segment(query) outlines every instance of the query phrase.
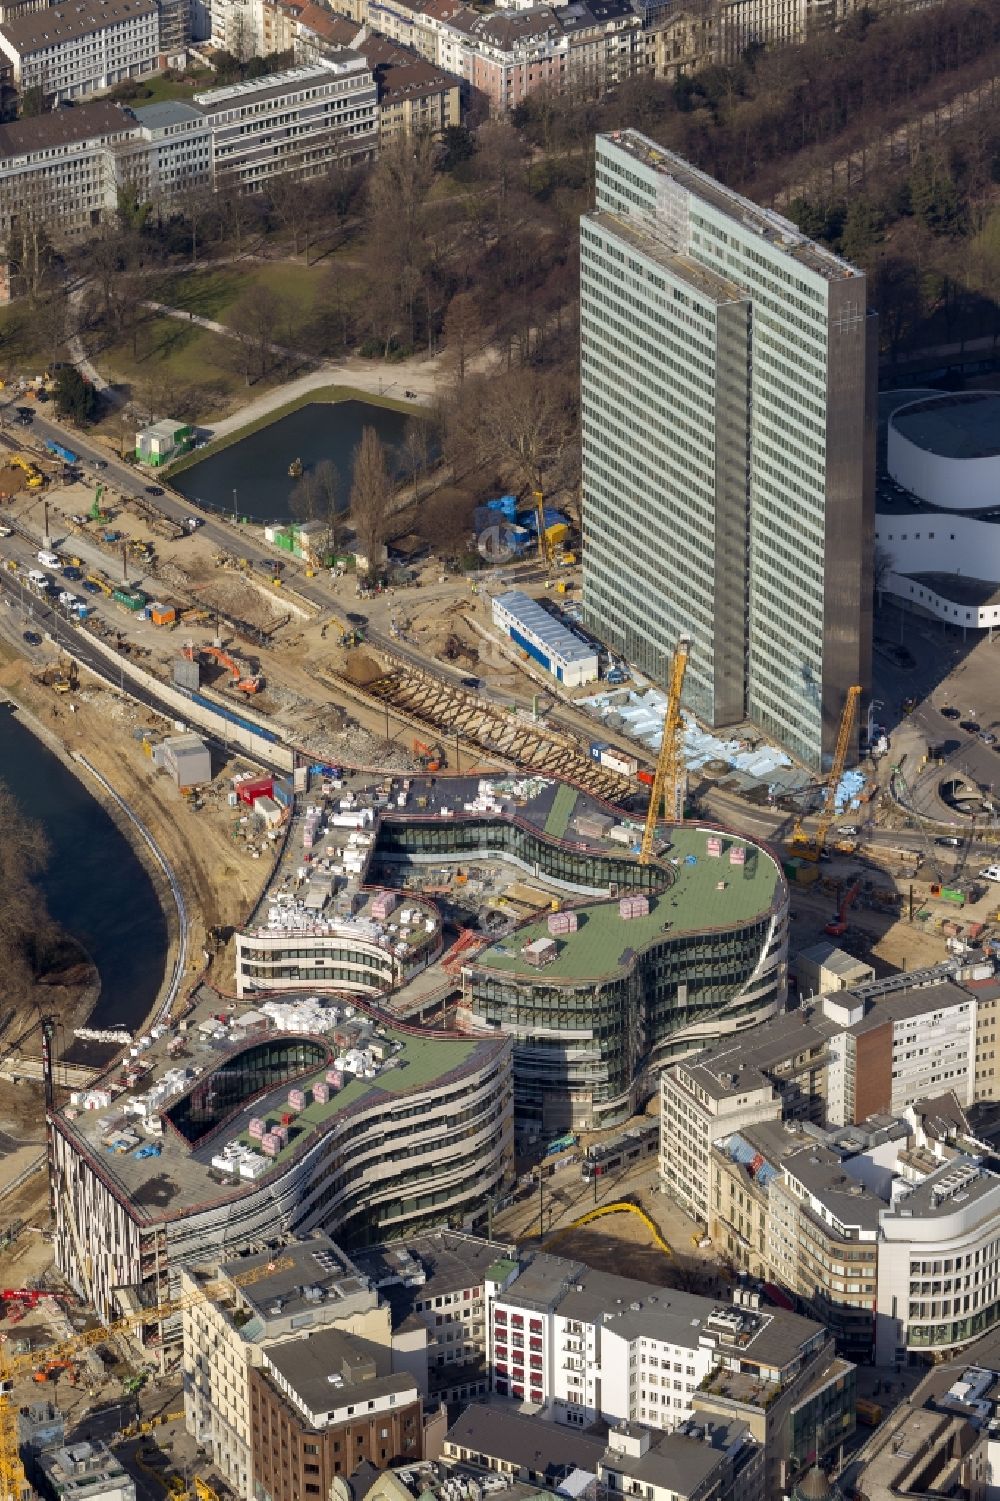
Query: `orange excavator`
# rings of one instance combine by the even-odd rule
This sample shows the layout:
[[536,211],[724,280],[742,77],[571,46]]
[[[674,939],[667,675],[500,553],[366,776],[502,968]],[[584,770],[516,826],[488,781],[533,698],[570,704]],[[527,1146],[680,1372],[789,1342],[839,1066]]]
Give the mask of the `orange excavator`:
[[832,920],[825,925],[824,932],[831,937],[841,937],[846,933],[848,924],[847,915],[860,890],[861,883],[858,879],[846,892],[841,902],[837,913]]
[[214,660],[230,674],[231,681],[230,686],[240,692],[250,695],[259,693],[263,687],[263,678],[261,674],[248,671],[237,660],[222,649],[208,644],[197,648],[190,641],[185,644],[183,651],[188,660],[194,661],[199,656]]
[[33,1374],[33,1381],[39,1384],[44,1384],[51,1380],[56,1379],[61,1371],[67,1371],[70,1384],[75,1386],[77,1382],[76,1370],[73,1362],[69,1360],[52,1359],[48,1361],[42,1366],[35,1370]]

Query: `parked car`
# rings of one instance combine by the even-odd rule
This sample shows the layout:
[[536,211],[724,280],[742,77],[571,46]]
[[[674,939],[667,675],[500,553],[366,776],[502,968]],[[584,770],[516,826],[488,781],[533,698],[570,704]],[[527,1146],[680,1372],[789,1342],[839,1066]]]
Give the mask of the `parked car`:
[[970,734],[978,735],[981,731],[981,727],[979,723],[973,720],[964,720],[960,722],[960,728]]
[[991,746],[997,743],[997,737],[994,733],[987,731],[983,731],[980,736],[981,741],[986,745]]
[[64,578],[73,581],[78,581],[83,577],[81,569],[75,566],[69,565],[62,570]]
[[107,461],[100,459],[93,459],[92,464],[93,468],[100,471],[106,469],[108,466]]
[[145,493],[152,496],[161,496],[164,492],[161,486],[150,485],[145,486]]
[[946,847],[957,848],[961,846],[962,842],[960,836],[941,836],[935,839],[935,843],[940,846]]
[[90,594],[97,594],[101,592],[98,585],[89,580],[84,580],[82,586],[84,591]]
[[189,532],[192,532],[204,525],[204,519],[196,516],[187,516],[184,520],[184,525]]
[[23,633],[23,640],[28,644],[34,646],[42,645],[42,636],[37,632],[28,630]]
[[858,835],[859,831],[858,827],[852,824],[846,824],[837,827],[836,832],[840,835],[847,837],[853,837]]

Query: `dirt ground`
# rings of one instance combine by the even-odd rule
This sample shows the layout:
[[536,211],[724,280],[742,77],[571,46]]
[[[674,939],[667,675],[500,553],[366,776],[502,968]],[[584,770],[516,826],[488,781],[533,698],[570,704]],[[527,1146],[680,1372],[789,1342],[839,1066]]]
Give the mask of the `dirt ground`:
[[[5,644],[0,644],[0,687],[9,690],[68,750],[84,750],[89,760],[103,773],[149,828],[177,876],[185,894],[190,924],[190,973],[200,969],[209,929],[242,923],[256,901],[270,867],[257,846],[245,837],[236,813],[225,803],[232,773],[246,765],[238,760],[213,763],[214,780],[201,811],[195,812],[185,803],[167,776],[153,767],[134,732],[150,727],[162,733],[165,722],[83,672],[78,693],[61,697],[33,682],[27,663]],[[231,958],[224,953],[214,962],[215,978],[225,987],[232,979]],[[149,856],[140,842],[136,847],[144,861]]]

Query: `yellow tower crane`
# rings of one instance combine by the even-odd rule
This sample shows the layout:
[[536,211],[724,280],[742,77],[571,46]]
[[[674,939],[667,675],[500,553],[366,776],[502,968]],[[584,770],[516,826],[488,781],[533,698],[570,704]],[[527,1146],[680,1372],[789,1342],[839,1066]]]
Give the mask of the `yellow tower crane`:
[[681,698],[690,647],[689,637],[681,635],[672,662],[668,688],[668,697],[663,728],[663,736],[651,791],[639,858],[640,864],[648,864],[651,858],[660,806],[664,806],[664,816],[669,819],[675,818],[679,765],[679,739]]
[[19,1452],[16,1408],[11,1397],[17,1379],[27,1376],[42,1362],[69,1361],[86,1349],[102,1343],[119,1333],[131,1333],[142,1326],[155,1324],[228,1290],[229,1285],[248,1286],[279,1271],[291,1269],[295,1264],[291,1257],[283,1256],[236,1275],[224,1283],[210,1283],[192,1293],[146,1308],[138,1309],[118,1320],[55,1342],[43,1349],[36,1348],[19,1355],[9,1354],[5,1346],[0,1343],[0,1501],[21,1501],[27,1488],[25,1475]]
[[815,834],[812,838],[805,830],[800,819],[796,820],[790,843],[790,852],[809,860],[818,860],[825,845],[827,834],[836,814],[835,806],[837,789],[845,769],[852,734],[859,706],[862,689],[860,685],[852,685],[848,690],[842,715],[833,759],[827,781],[826,791]]

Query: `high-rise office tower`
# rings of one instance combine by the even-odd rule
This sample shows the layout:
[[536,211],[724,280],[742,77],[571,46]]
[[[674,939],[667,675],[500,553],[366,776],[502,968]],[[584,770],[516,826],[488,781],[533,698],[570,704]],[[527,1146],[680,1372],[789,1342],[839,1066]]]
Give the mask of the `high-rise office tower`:
[[581,261],[584,609],[586,623],[641,671],[660,683],[680,632],[693,638],[684,701],[708,725],[722,727],[749,719],[811,767],[828,766],[848,686],[870,679],[875,406],[876,320],[867,310],[865,275],[768,210],[763,210],[633,130],[597,137],[595,210],[581,219]]

